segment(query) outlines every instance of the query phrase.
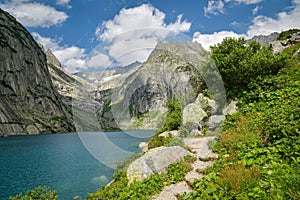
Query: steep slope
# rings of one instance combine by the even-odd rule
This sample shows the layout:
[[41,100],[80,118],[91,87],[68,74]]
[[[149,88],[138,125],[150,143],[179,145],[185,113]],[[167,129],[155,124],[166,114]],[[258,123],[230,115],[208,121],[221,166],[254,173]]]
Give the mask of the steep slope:
[[186,101],[192,101],[195,94],[188,96],[189,94],[193,93],[193,88],[190,82],[193,75],[193,70],[187,70],[187,68],[195,68],[200,66],[207,58],[207,54],[200,44],[188,42],[184,43],[177,42],[159,43],[151,54],[146,62],[135,72],[130,75],[124,80],[119,82],[120,87],[116,87],[113,92],[107,109],[103,110],[111,114],[106,116],[106,113],[102,113],[102,126],[104,126],[111,115],[113,115],[115,121],[118,127],[125,129],[130,128],[153,129],[158,128],[158,123],[162,118],[166,111],[165,105],[167,101],[174,97],[177,98],[182,98]]
[[59,95],[55,90],[51,80],[47,66],[46,56],[43,51],[24,27],[6,12],[0,9],[0,98],[0,135],[13,134],[30,133],[28,134],[39,133],[66,132],[74,131],[74,126],[72,125],[71,114],[68,112]]
[[73,114],[73,120],[76,127],[76,131],[96,131],[100,129],[97,120],[94,116],[101,110],[103,106],[103,102],[94,100],[97,94],[102,92],[97,92],[96,88],[91,84],[85,80],[77,76],[70,73],[64,69],[61,65],[59,61],[51,51],[52,50],[47,50],[46,54],[47,58],[48,67],[54,87],[59,93],[62,97],[62,101],[69,107]]

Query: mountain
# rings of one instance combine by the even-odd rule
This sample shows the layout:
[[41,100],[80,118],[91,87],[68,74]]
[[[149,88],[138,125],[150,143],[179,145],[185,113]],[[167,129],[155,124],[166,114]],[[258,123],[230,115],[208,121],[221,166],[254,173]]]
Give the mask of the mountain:
[[91,83],[97,84],[98,83],[102,83],[113,79],[119,76],[127,73],[132,72],[136,70],[143,64],[137,61],[127,66],[121,67],[117,67],[110,69],[105,70],[100,72],[78,72],[73,75],[75,75]]
[[159,43],[150,55],[146,62],[134,72],[125,78],[119,79],[113,85],[112,81],[101,84],[97,87],[101,88],[112,89],[110,100],[105,102],[106,109],[102,111],[101,126],[106,126],[111,123],[107,123],[113,115],[115,125],[119,128],[126,129],[153,129],[158,128],[159,124],[164,117],[167,110],[164,105],[172,98],[180,98],[187,102],[193,101],[196,96],[195,94],[191,95],[194,89],[191,83],[191,79],[197,70],[197,67],[201,66],[203,62],[207,60],[208,54],[199,43],[188,42],[184,43],[178,42],[170,42],[166,43]]
[[58,132],[69,132],[74,131],[74,127],[72,123],[72,115],[63,102],[61,97],[57,92],[51,80],[48,68],[46,55],[27,30],[10,15],[6,12],[0,9],[0,135],[23,134],[51,133]]
[[65,70],[50,49],[45,52],[47,59],[48,67],[50,74],[54,87],[58,92],[61,95],[63,103],[68,106],[73,115],[73,121],[77,131],[95,131],[100,130],[97,119],[93,117],[101,110],[103,106],[103,102],[95,100],[96,93],[102,93],[97,91],[97,87],[82,78],[72,74]]
[[270,46],[270,44],[276,40],[277,40],[278,36],[279,38],[280,33],[275,32],[273,33],[269,34],[271,35],[261,35],[255,36],[248,41],[255,41],[261,44],[261,45]]

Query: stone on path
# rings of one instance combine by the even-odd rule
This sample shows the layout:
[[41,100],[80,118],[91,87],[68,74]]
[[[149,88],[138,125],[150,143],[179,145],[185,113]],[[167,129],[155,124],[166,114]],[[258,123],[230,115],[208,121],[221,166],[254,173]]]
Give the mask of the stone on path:
[[192,189],[185,181],[183,181],[181,182],[167,186],[165,187],[161,193],[153,197],[152,200],[177,200],[177,197],[175,197],[179,194],[189,193],[193,190]]

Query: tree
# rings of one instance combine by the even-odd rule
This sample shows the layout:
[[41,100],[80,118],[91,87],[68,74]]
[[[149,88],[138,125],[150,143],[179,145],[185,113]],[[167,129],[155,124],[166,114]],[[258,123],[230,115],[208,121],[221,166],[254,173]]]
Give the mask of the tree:
[[10,200],[58,200],[58,195],[56,191],[54,190],[52,190],[48,187],[43,186],[45,187],[38,186],[38,187],[32,190],[27,191],[24,197],[22,193],[21,193],[17,195],[14,197],[10,197]]
[[222,43],[216,45],[211,47],[211,55],[222,76],[223,81],[226,89],[227,89],[227,96],[230,98],[235,97],[240,95],[242,91],[247,91],[249,82],[256,81],[268,75],[272,75],[277,74],[280,68],[284,67],[284,62],[281,62],[280,57],[273,54],[272,50],[265,46],[263,46],[258,43],[254,41],[249,43],[243,38],[236,39],[234,38],[225,38]]

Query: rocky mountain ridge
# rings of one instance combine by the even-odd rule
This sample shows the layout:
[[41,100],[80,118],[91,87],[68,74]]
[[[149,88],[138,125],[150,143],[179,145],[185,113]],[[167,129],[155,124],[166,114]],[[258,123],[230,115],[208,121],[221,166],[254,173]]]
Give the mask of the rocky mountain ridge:
[[57,92],[54,87],[51,80],[47,64],[46,56],[40,47],[32,37],[29,32],[8,13],[0,9],[0,98],[0,135],[49,133],[58,132],[69,132],[74,131],[74,127],[72,123],[72,114],[63,103],[61,97]]

